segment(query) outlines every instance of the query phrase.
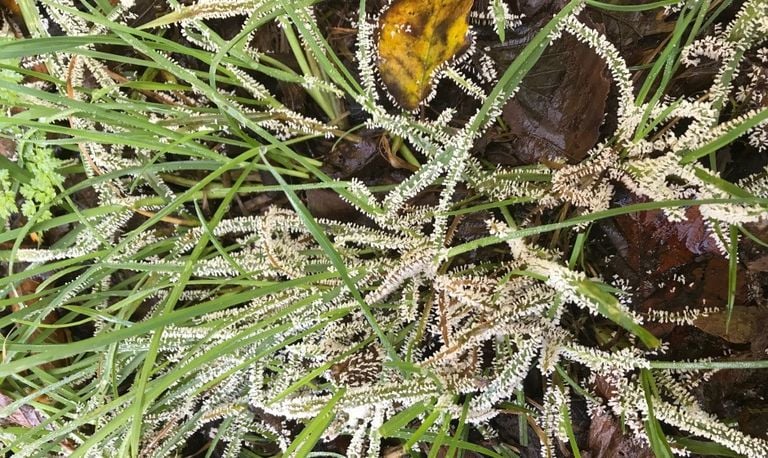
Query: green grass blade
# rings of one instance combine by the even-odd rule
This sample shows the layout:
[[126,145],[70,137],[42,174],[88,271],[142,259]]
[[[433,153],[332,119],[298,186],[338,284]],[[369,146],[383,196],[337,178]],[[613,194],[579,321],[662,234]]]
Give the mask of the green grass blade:
[[322,434],[334,418],[333,412],[336,405],[342,398],[345,392],[345,389],[339,389],[313,420],[307,425],[286,450],[284,454],[287,457],[302,457],[307,456],[313,449]]

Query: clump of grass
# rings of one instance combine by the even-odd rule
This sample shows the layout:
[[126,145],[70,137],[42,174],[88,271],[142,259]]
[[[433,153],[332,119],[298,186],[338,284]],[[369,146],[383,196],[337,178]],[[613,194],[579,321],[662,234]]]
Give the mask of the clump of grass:
[[[35,199],[22,224],[11,225],[6,211],[0,256],[7,271],[0,283],[4,343],[0,390],[13,401],[0,411],[5,416],[25,406],[40,412],[39,422],[7,426],[0,435],[3,452],[25,457],[67,452],[75,456],[167,456],[180,452],[194,435],[208,435],[207,456],[309,455],[323,441],[346,434],[349,456],[378,456],[383,439],[395,440],[406,453],[423,445],[428,454],[507,456],[503,445],[494,450],[469,441],[470,429],[490,435],[489,419],[512,410],[537,427],[543,455],[553,455],[558,440],[580,456],[571,416],[573,396],[584,397],[591,411],[619,416],[629,434],[661,456],[705,449],[767,456],[768,443],[730,428],[704,412],[689,393],[690,371],[730,368],[766,368],[766,362],[661,361],[664,348],[619,288],[577,269],[587,238],[583,229],[596,221],[627,213],[662,209],[669,218],[684,219],[684,207],[697,205],[730,262],[728,307],[733,307],[739,229],[743,224],[763,220],[768,204],[768,180],[763,172],[735,184],[721,178],[717,169],[700,161],[743,135],[761,136],[768,110],[753,107],[729,117],[725,111],[743,56],[766,43],[768,10],[763,1],[747,1],[723,32],[705,39],[699,36],[722,13],[716,1],[659,2],[637,6],[573,0],[564,6],[499,77],[465,125],[451,120],[451,110],[433,121],[387,107],[378,94],[375,72],[375,20],[366,16],[363,1],[357,14],[357,77],[334,51],[316,24],[311,1],[200,1],[186,7],[169,1],[173,11],[139,27],[131,26],[131,3],[18,1],[29,37],[0,47],[2,67],[23,78],[0,78],[6,113],[0,120],[2,132],[50,154],[53,147],[81,160],[60,169],[48,163],[48,186],[58,188],[57,198]],[[540,166],[492,170],[470,154],[547,46],[563,32],[576,36],[606,60],[619,92],[619,128],[581,163],[553,170]],[[367,126],[384,129],[416,171],[398,185],[373,188],[357,180],[336,181],[323,172],[319,161],[301,154],[324,137],[346,142],[360,126],[347,126],[343,107],[352,100],[363,108]],[[677,5],[677,25],[638,89],[614,44],[577,18],[585,7],[630,11]],[[721,71],[703,101],[665,98],[674,71],[707,49],[707,40],[717,40]],[[331,188],[371,221],[367,226],[315,218],[302,202],[300,191]],[[566,318],[574,314],[599,316],[624,339],[608,350],[584,344]],[[277,23],[299,70],[251,46],[255,32]],[[463,243],[450,242],[454,218],[487,211],[487,236]],[[534,200],[550,208],[575,208],[568,218],[531,227],[514,218]],[[291,110],[267,85],[274,81],[303,88],[317,114]],[[578,234],[570,258],[525,239],[556,230]],[[235,203],[249,195],[281,192],[287,205],[269,207],[258,215],[239,214]],[[522,382],[531,371],[539,371],[545,381],[542,404],[526,401]],[[242,30],[224,40],[209,20],[243,15]],[[623,207],[611,207],[616,182],[649,201]],[[614,385],[610,399],[601,399],[571,366]],[[408,204],[428,186],[440,191],[436,205],[424,208]],[[27,241],[56,227],[65,234],[38,249]],[[492,245],[501,253],[471,265],[465,256]],[[3,190],[24,186],[24,173],[0,175]],[[708,440],[667,439],[665,425]],[[159,26],[175,26],[192,45],[170,39]],[[46,65],[44,73],[8,60],[22,58]],[[54,20],[65,35],[50,37],[44,20]],[[21,154],[3,162],[12,172],[25,163]],[[455,190],[466,186],[473,196],[458,202]],[[673,129],[682,118],[691,122],[683,132]]]

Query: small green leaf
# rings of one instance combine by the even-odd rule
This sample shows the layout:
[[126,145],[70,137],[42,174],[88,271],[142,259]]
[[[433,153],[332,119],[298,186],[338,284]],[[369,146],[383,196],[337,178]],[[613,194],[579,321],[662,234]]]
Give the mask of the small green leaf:
[[673,455],[665,435],[658,421],[655,417],[653,410],[653,399],[658,397],[658,395],[653,377],[649,369],[643,369],[641,372],[641,382],[645,396],[648,412],[647,414],[648,418],[645,422],[645,426],[651,447],[656,457],[667,458],[671,458]]
[[0,48],[0,59],[6,59],[31,56],[38,56],[43,54],[54,53],[72,50],[81,46],[96,44],[117,45],[126,45],[123,41],[117,38],[100,35],[95,35],[91,36],[62,36],[38,38],[31,38],[4,43]]

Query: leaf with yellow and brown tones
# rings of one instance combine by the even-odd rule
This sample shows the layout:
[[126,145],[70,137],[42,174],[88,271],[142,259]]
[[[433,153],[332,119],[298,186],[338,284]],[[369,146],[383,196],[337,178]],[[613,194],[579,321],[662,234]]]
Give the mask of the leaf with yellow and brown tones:
[[16,15],[18,15],[21,13],[20,8],[16,0],[0,0],[0,4],[11,12]]
[[437,70],[444,64],[466,49],[468,42],[468,16],[474,0],[395,0],[380,18],[378,50],[379,54],[379,70],[383,81],[396,102],[402,107],[408,110],[414,110],[430,94],[433,79]]

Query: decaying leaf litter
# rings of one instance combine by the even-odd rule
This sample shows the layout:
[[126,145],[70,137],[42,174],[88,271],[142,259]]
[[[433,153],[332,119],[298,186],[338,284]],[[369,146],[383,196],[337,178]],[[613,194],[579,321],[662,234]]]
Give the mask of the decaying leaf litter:
[[[765,305],[765,251],[757,241],[766,240],[764,222],[746,224],[745,229],[756,238],[741,238],[734,296],[729,300],[729,260],[717,246],[697,207],[689,207],[684,221],[674,223],[663,211],[638,212],[598,221],[585,232],[584,252],[573,262],[591,276],[626,281],[614,285],[632,293],[631,308],[641,314],[659,310],[684,317],[687,310],[708,307],[719,310],[691,320],[677,319],[647,328],[670,345],[662,360],[678,360],[729,357],[746,360],[766,359],[764,336],[749,325],[750,318],[760,322]],[[398,23],[391,43],[378,36],[379,92],[388,111],[406,110],[423,120],[437,120],[447,107],[456,108],[445,129],[459,129],[483,102],[471,90],[490,91],[498,74],[518,56],[525,45],[564,6],[564,2],[504,2],[513,15],[521,15],[518,26],[505,31],[504,43],[486,13],[491,5],[475,5],[470,13],[468,1],[420,2],[399,1],[379,18],[377,33],[393,32],[380,22],[414,8],[430,8],[423,29],[437,36],[425,40],[446,42],[433,55],[431,44],[420,48],[404,38],[415,31]],[[597,58],[591,48],[566,35],[552,44],[528,73],[515,97],[505,103],[498,119],[476,141],[471,153],[483,164],[523,167],[538,165],[554,171],[582,162],[593,147],[615,133],[618,90],[603,59]],[[339,180],[357,179],[368,186],[386,187],[402,183],[429,160],[417,148],[374,124],[353,132],[349,138],[312,139],[297,146],[297,151],[322,162],[320,171]],[[623,13],[589,8],[580,14],[581,23],[606,34],[623,52],[629,66],[644,66],[655,60],[672,31],[676,13]],[[741,430],[763,438],[766,430],[749,426],[765,424],[764,370],[729,370],[716,373],[694,393],[705,409],[723,419],[736,419]],[[498,452],[574,454],[566,439],[542,447],[550,438],[539,437],[540,429],[525,424],[520,408],[499,412],[490,424],[501,431],[488,437],[466,426],[466,440]],[[570,406],[575,439],[583,453],[608,454],[627,449],[642,455],[649,452],[620,432],[615,419],[602,414],[577,415],[587,407],[576,402]],[[346,67],[356,72],[354,30],[356,5],[334,5],[319,4],[313,14]],[[359,125],[368,115],[351,98],[341,101],[348,109],[340,121],[327,115],[333,108],[324,108],[298,84],[265,78],[263,84],[298,112],[346,126]],[[575,329],[578,344],[606,351],[626,347],[627,333],[618,332],[613,322],[570,306],[561,320],[570,329]],[[298,194],[315,217],[349,221],[372,227],[378,222],[329,189],[313,189]],[[732,143],[715,157],[723,178],[733,180],[759,173],[768,161],[755,145],[743,140]],[[498,215],[498,206],[485,211],[453,216],[447,228],[449,246],[491,236],[486,221]],[[261,214],[271,205],[288,207],[291,201],[278,191],[251,196],[237,196],[227,213],[228,218]],[[717,65],[681,69],[672,76],[671,91],[693,97],[716,76]],[[512,216],[527,228],[577,215],[572,207],[555,208],[535,203],[514,208]],[[257,39],[275,50],[275,57],[292,68],[302,68],[280,31],[280,27],[259,28]],[[533,234],[530,243],[567,254],[576,241],[571,231]],[[474,250],[453,259],[454,266],[506,262],[508,254],[491,247]],[[402,46],[413,48],[417,71],[405,71],[414,81],[386,69],[387,55],[396,55]],[[539,375],[531,372],[522,384],[531,406],[539,405],[543,397],[553,396]],[[406,204],[415,208],[439,206],[441,192],[436,183],[412,195]],[[243,21],[241,15],[209,21],[212,28],[229,39]],[[618,182],[611,208],[647,202]],[[194,434],[184,452],[192,454],[211,444],[200,439],[221,425],[214,422]],[[343,436],[318,448],[344,454],[355,447],[356,436]],[[261,424],[287,426],[295,436],[301,429],[297,423],[285,423],[254,407]],[[451,199],[456,203],[477,199],[476,189],[460,183]],[[437,352],[446,336],[438,320],[432,340],[427,339],[424,352]],[[213,218],[220,198],[202,195],[200,212],[207,218]],[[596,378],[594,392],[608,399],[618,387]],[[745,112],[763,103],[748,94],[731,110]],[[170,430],[162,428],[143,445],[160,448]],[[736,77],[747,80],[765,69],[758,58],[747,63],[755,68]],[[360,359],[353,357],[334,367],[340,380],[348,382],[344,370]],[[382,452],[400,453],[403,447],[392,437],[383,442]],[[180,174],[169,181],[172,187],[206,177]],[[739,3],[723,7],[722,24],[736,16]],[[736,303],[727,332],[721,325],[729,301]],[[472,84],[456,92],[456,76],[473,75]],[[172,27],[170,38],[188,46],[198,46]],[[440,448],[423,441],[417,448],[425,454],[439,453]],[[160,19],[171,10],[140,5]],[[243,176],[227,172],[220,181],[229,186]],[[463,34],[466,12],[474,23],[471,37]],[[489,346],[470,357],[480,359],[500,350]],[[243,150],[225,144],[222,150],[232,157]],[[262,453],[274,453],[273,447],[252,442],[252,451],[263,445]],[[266,183],[276,183],[267,169],[258,178]],[[575,364],[569,371],[574,377],[588,374]],[[588,177],[594,186],[615,176]],[[368,2],[369,12],[381,12],[386,6]],[[684,437],[675,426],[664,429],[672,437]],[[269,262],[282,269],[279,249]],[[99,205],[82,195],[83,208]],[[31,240],[21,240],[24,247],[38,249]],[[392,155],[414,154],[412,162]],[[125,229],[138,226],[141,221],[137,216]],[[150,313],[151,301],[136,313]],[[51,246],[58,241],[49,237],[42,246]],[[406,63],[397,68],[400,72],[413,66]],[[442,13],[449,26],[439,26]],[[467,278],[467,290],[476,286]],[[191,59],[185,64],[201,66]]]

